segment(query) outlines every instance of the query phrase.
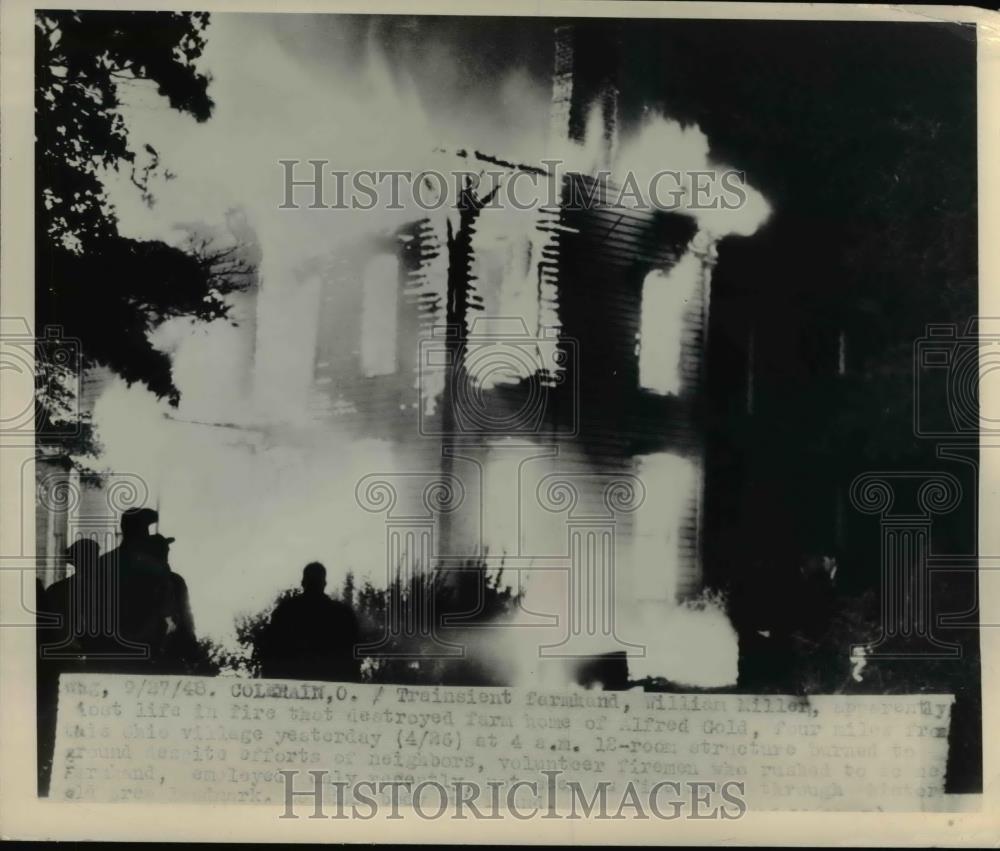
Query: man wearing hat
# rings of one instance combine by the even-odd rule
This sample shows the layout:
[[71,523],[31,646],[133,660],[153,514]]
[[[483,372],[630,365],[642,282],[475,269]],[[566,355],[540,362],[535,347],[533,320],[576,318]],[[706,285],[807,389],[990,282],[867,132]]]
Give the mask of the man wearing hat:
[[169,563],[169,548],[176,538],[153,534],[148,537],[147,552],[157,565],[166,567],[169,577],[169,589],[163,614],[165,625],[163,641],[159,649],[161,666],[168,672],[185,673],[202,661],[202,654],[197,641],[186,582],[181,575],[174,572]]
[[[75,568],[72,575],[56,582],[45,591],[40,584],[37,599],[38,622],[37,639],[37,749],[39,794],[47,794],[50,776],[56,729],[58,697],[58,678],[60,674],[77,668],[87,660],[87,654],[101,651],[102,630],[95,619],[101,616],[99,601],[107,598],[107,584],[102,582],[98,565],[101,548],[96,541],[81,537],[65,550],[65,560]],[[50,624],[47,617],[54,615],[57,623]]]
[[64,657],[69,653],[86,651],[89,638],[97,638],[103,631],[94,620],[100,610],[100,602],[108,593],[106,583],[102,583],[99,567],[100,545],[92,539],[79,538],[65,550],[65,559],[75,569],[72,575],[56,582],[46,591],[47,609],[59,618],[59,624],[48,631],[48,640],[43,643],[42,654],[46,658]]
[[167,629],[166,617],[169,610],[172,582],[166,560],[157,550],[156,537],[150,534],[149,527],[159,519],[155,510],[143,507],[127,509],[121,517],[121,539],[119,546],[104,555],[99,562],[99,571],[107,576],[111,590],[106,622],[113,626],[116,646],[112,654],[102,654],[103,658],[114,659],[116,670],[121,670],[121,663],[131,660],[138,662],[154,659],[160,654]]

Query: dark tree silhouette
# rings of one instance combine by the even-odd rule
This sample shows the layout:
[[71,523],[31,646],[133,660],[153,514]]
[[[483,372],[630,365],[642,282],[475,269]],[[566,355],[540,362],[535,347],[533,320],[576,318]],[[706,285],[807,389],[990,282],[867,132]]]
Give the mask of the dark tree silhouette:
[[194,67],[204,48],[208,13],[79,12],[58,10],[38,12],[35,23],[36,199],[36,329],[58,326],[66,338],[79,341],[82,364],[53,363],[39,347],[38,370],[39,442],[58,442],[60,420],[73,404],[66,383],[67,370],[103,364],[131,383],[142,380],[154,394],[176,404],[180,396],[171,379],[169,356],[153,348],[146,333],[170,317],[187,316],[210,321],[227,315],[226,293],[244,287],[248,277],[233,266],[234,259],[207,246],[189,245],[186,250],[157,241],[142,241],[121,237],[115,212],[100,176],[107,169],[126,172],[148,205],[154,202],[149,182],[160,169],[158,152],[147,143],[142,157],[132,148],[122,110],[122,86],[152,84],[171,106],[201,122],[209,119],[214,105],[208,94],[209,77]]

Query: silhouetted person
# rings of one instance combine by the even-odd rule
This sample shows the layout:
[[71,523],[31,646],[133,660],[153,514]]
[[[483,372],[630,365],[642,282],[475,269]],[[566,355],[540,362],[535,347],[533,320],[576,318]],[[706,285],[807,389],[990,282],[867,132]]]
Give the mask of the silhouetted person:
[[798,614],[798,630],[811,638],[818,638],[825,634],[835,613],[836,596],[835,582],[839,567],[836,560],[833,556],[811,554],[805,557],[800,564],[799,571],[796,607]]
[[59,674],[69,671],[83,670],[87,652],[93,650],[92,642],[101,640],[89,633],[98,626],[100,601],[107,596],[107,584],[102,579],[99,569],[100,545],[95,541],[81,537],[65,550],[65,559],[74,569],[73,574],[54,583],[46,590],[38,580],[36,593],[37,631],[37,690],[39,795],[48,793],[56,730]]
[[153,542],[148,527],[159,520],[157,512],[147,508],[125,510],[121,519],[121,541],[119,546],[102,557],[99,562],[99,570],[108,578],[112,591],[102,616],[102,627],[112,629],[112,636],[104,642],[108,650],[102,647],[101,658],[114,658],[111,668],[121,670],[132,661],[141,664],[154,659],[161,653],[167,631],[167,618],[169,614],[172,584],[169,567]]
[[58,688],[58,668],[54,662],[43,657],[42,648],[49,644],[58,642],[58,634],[62,630],[52,625],[48,621],[52,614],[46,591],[40,579],[36,579],[36,598],[35,602],[36,620],[36,701],[37,729],[36,734],[38,795],[47,796],[49,787],[54,747]]
[[85,654],[88,649],[100,649],[91,646],[91,640],[101,643],[100,614],[107,608],[110,590],[107,580],[99,568],[100,558],[100,545],[94,540],[82,538],[74,542],[65,552],[66,561],[74,567],[73,574],[54,583],[47,591],[48,609],[60,619],[60,624],[47,633],[44,655],[49,658],[66,658],[71,654]]
[[180,673],[190,672],[191,667],[202,661],[200,648],[197,641],[187,585],[183,577],[172,570],[169,563],[169,546],[176,539],[158,534],[149,536],[145,549],[150,557],[161,563],[168,571],[169,587],[164,609],[165,627],[164,639],[159,651],[163,668]]
[[301,593],[281,601],[275,609],[263,636],[262,673],[263,677],[329,681],[357,681],[360,677],[360,664],[354,657],[354,650],[359,638],[358,622],[351,607],[325,595],[326,569],[321,563],[313,562],[306,566],[303,572]]
[[735,575],[730,590],[729,617],[739,637],[739,661],[738,686],[740,690],[767,692],[795,691],[796,675],[793,659],[792,636],[796,614],[791,602],[797,574],[794,561],[779,550],[769,557],[756,559],[743,566]]
[[827,555],[809,554],[802,559],[791,596],[794,614],[792,640],[796,665],[802,690],[822,693],[836,689],[849,671],[850,644],[834,628],[839,609],[836,581],[838,566],[835,558]]

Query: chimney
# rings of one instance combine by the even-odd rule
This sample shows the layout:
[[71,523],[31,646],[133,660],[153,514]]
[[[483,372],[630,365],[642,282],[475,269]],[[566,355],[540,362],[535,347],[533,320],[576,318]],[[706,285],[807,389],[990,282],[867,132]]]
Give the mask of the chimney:
[[560,25],[555,28],[555,42],[550,131],[550,137],[555,145],[566,140],[574,140],[571,132],[570,117],[572,108],[575,29],[574,25]]
[[613,41],[604,30],[599,31],[585,25],[558,25],[554,32],[555,44],[550,126],[550,134],[555,152],[560,151],[563,141],[584,146],[587,142],[588,124],[594,109],[599,110],[601,139],[600,154],[593,166],[597,169],[610,169],[618,143],[618,110],[619,90],[616,82],[617,62]]

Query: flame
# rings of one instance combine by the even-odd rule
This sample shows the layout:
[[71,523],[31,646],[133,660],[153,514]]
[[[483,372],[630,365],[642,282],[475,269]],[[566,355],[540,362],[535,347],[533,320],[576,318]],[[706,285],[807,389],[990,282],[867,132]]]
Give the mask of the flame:
[[[243,206],[262,246],[252,394],[236,390],[243,333],[224,322],[199,325],[177,320],[158,329],[155,344],[173,354],[174,378],[183,395],[180,409],[174,413],[141,387],[112,381],[98,402],[93,417],[105,447],[102,466],[138,473],[159,493],[163,531],[178,538],[173,548],[174,567],[188,580],[198,631],[230,644],[234,613],[263,607],[281,590],[297,583],[302,564],[316,559],[326,563],[335,588],[349,569],[376,582],[384,580],[384,519],[357,511],[352,485],[368,472],[399,470],[401,463],[391,445],[316,423],[309,409],[322,260],[363,235],[383,232],[427,214],[406,201],[396,210],[383,203],[371,210],[279,210],[283,188],[279,159],[329,160],[328,168],[346,171],[451,169],[455,161],[440,153],[478,140],[521,161],[559,155],[569,170],[591,171],[602,167],[605,148],[601,111],[591,110],[585,144],[574,145],[517,130],[498,135],[495,123],[462,113],[448,125],[431,119],[402,63],[390,61],[371,37],[358,77],[322,75],[275,40],[266,16],[215,15],[202,62],[212,71],[216,115],[201,126],[165,107],[152,89],[136,84],[126,94],[126,119],[135,140],[153,139],[177,178],[156,187],[157,205],[147,209],[123,175],[107,174],[107,186],[126,236],[181,241],[177,222],[220,223],[231,208]],[[673,593],[665,581],[661,600],[641,607],[634,595],[625,602],[619,622],[636,628],[622,637],[652,648],[633,673],[646,671],[698,685],[687,647],[718,647],[719,664],[701,678],[719,684],[732,674],[732,629],[719,611],[690,612],[669,602]],[[533,237],[535,217],[486,211],[475,236],[477,252],[498,256],[497,311],[522,317],[532,332],[546,324],[558,325],[558,310],[533,298],[540,245]],[[656,115],[614,148],[612,170],[619,181],[629,172],[648,183],[659,170],[714,170],[702,131]],[[510,681],[568,685],[572,678],[569,662],[540,660],[540,647],[559,638],[530,625],[536,617],[519,612],[495,642],[469,636],[471,649],[509,672]],[[710,238],[753,233],[768,218],[768,202],[747,186],[747,203],[735,211],[690,211]],[[527,605],[538,612],[559,606],[567,594],[552,574],[532,579]],[[502,89],[533,107],[530,86],[511,76]],[[447,211],[432,214],[436,231],[445,233]],[[634,553],[620,562],[620,572],[637,567]],[[232,62],[232,57],[250,54],[253,62]]]

